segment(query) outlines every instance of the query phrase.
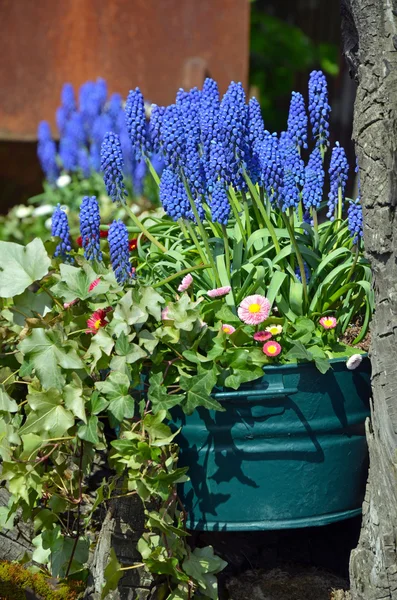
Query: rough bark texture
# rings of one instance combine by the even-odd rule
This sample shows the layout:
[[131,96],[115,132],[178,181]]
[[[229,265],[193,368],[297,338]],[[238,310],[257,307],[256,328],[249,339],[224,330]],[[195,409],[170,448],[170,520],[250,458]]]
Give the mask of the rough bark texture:
[[[104,581],[104,571],[108,562],[111,548],[113,548],[120,563],[125,566],[130,566],[142,560],[136,547],[137,543],[143,532],[144,526],[144,516],[142,503],[137,496],[129,496],[112,501],[110,507],[105,516],[96,546],[91,567],[91,575],[85,595],[85,600],[100,600]],[[144,569],[133,569],[126,572],[120,581],[117,589],[107,595],[107,600],[146,600],[150,595],[153,580]]]
[[372,345],[371,352],[373,397],[371,423],[366,423],[370,455],[370,471],[363,511],[363,524],[358,547],[351,553],[350,574],[353,600],[397,600],[397,454],[397,226],[397,169],[397,21],[396,0],[343,0],[342,5],[343,29],[345,36],[345,52],[351,71],[358,83],[353,134],[360,168],[361,193],[364,210],[364,237],[367,254],[372,266],[376,299],[376,310],[372,325]]

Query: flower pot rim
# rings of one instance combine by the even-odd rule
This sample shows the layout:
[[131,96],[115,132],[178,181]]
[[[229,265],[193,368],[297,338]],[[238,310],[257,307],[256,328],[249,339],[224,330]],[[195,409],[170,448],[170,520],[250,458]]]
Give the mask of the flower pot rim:
[[[282,369],[295,369],[298,367],[306,368],[310,367],[315,368],[315,363],[312,361],[300,362],[294,362],[282,364],[264,365],[265,372]],[[351,355],[343,355],[345,356],[328,359],[331,364],[341,363],[345,363],[349,359]],[[364,353],[360,353],[364,360],[369,357],[368,352]]]

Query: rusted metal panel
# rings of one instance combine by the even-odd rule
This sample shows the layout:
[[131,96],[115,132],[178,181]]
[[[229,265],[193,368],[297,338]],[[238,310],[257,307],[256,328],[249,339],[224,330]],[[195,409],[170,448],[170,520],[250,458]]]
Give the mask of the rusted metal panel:
[[118,91],[125,96],[131,87],[140,86],[147,100],[161,104],[173,102],[177,88],[183,86],[200,85],[204,76],[209,74],[218,81],[222,92],[232,79],[247,84],[249,27],[249,0],[0,0],[0,139],[35,140],[37,123],[44,118],[53,123],[62,83],[69,81],[77,87],[87,80],[102,77],[108,81],[110,92]]

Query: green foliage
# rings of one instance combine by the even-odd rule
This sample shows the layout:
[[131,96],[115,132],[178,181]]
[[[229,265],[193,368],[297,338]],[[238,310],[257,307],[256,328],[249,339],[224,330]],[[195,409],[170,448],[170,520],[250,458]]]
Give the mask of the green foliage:
[[31,572],[18,563],[6,562],[0,562],[0,597],[9,600],[26,600],[25,589],[31,590],[43,600],[77,600],[84,588],[84,584],[80,581],[72,580],[67,583],[61,583],[54,588],[48,580],[43,574]]

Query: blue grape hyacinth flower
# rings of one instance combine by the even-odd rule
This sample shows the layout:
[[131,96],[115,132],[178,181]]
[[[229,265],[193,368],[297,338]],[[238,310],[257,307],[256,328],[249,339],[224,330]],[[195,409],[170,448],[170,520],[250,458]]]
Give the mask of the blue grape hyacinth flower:
[[311,209],[319,210],[323,195],[324,177],[325,177],[320,149],[317,146],[310,155],[308,163],[305,169],[305,181],[302,193],[302,201],[307,212]]
[[313,136],[316,140],[316,146],[321,148],[324,152],[329,143],[329,119],[331,108],[328,102],[328,94],[326,78],[322,71],[312,71],[309,78],[309,103],[308,107]]
[[147,137],[147,133],[146,116],[143,96],[139,87],[137,87],[129,92],[125,106],[125,119],[132,146],[135,152],[135,157],[137,160],[144,156],[146,156],[149,149],[149,143]]
[[290,104],[287,126],[289,136],[297,147],[307,148],[307,136],[308,118],[306,113],[305,102],[302,94],[293,91]]
[[212,191],[211,198],[211,218],[214,223],[218,223],[227,226],[230,215],[231,210],[230,205],[226,191],[223,185],[218,181],[214,186]]
[[111,132],[107,132],[103,140],[101,148],[101,169],[104,174],[104,180],[107,192],[113,202],[117,201],[124,202],[127,193],[124,182],[123,173],[124,163],[119,136]]
[[332,219],[335,216],[339,193],[340,191],[342,204],[344,202],[345,196],[345,189],[348,178],[349,167],[345,151],[336,141],[336,144],[332,151],[329,170],[330,182],[330,190],[328,196],[328,208],[327,217]]
[[272,201],[277,198],[279,198],[283,184],[283,162],[279,147],[279,141],[276,134],[272,134],[267,133],[264,140],[260,144],[258,149],[261,173],[261,181],[266,191],[268,198]]
[[124,223],[118,219],[112,222],[109,228],[108,237],[111,263],[117,281],[121,286],[133,277],[133,271],[129,259],[129,242],[127,229]]
[[153,152],[158,153],[161,148],[161,138],[160,133],[163,119],[166,108],[163,106],[159,106],[153,103],[151,110],[149,125],[149,134],[151,145]]
[[160,200],[165,211],[175,222],[180,218],[184,218],[193,221],[194,217],[190,204],[185,187],[180,177],[169,168],[165,168],[163,172],[160,181],[159,192]]
[[357,244],[363,235],[363,223],[362,206],[359,198],[357,198],[356,201],[351,201],[348,208],[348,228],[354,244]]
[[93,261],[95,260],[102,261],[102,254],[100,248],[100,213],[98,203],[95,196],[84,196],[80,209],[80,230],[82,241],[82,246],[84,250],[84,255],[87,260]]
[[51,235],[54,237],[59,237],[60,241],[55,250],[54,255],[56,257],[60,257],[69,262],[72,262],[72,258],[69,254],[72,250],[69,226],[66,212],[62,209],[60,204],[58,204],[52,216],[51,231]]
[[166,165],[171,167],[176,170],[182,163],[185,151],[186,142],[184,128],[179,109],[175,104],[173,104],[167,107],[162,118],[162,123],[160,135],[161,145]]

